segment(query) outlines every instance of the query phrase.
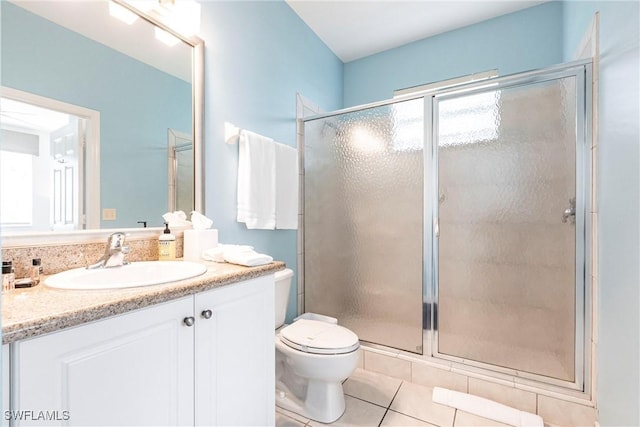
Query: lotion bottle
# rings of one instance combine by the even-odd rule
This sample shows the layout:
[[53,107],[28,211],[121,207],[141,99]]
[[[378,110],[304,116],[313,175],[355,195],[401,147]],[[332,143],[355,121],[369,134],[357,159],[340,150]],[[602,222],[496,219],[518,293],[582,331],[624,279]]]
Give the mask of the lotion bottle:
[[175,254],[176,250],[176,238],[171,232],[168,226],[168,223],[164,223],[165,229],[159,238],[158,247],[159,260],[163,261],[170,260],[175,260],[176,256]]

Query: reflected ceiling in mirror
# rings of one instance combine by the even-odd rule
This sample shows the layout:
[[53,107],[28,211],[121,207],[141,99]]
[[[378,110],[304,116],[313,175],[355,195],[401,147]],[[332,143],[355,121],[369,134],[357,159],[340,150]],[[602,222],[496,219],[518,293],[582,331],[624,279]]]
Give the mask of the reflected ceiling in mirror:
[[[63,167],[57,178],[53,168],[33,172],[32,194],[34,201],[47,193],[51,199],[45,203],[48,217],[53,221],[41,231],[93,228],[123,228],[138,227],[142,221],[149,226],[159,226],[163,222],[161,217],[169,208],[169,167],[170,156],[169,135],[176,134],[194,137],[194,91],[192,82],[194,47],[182,41],[170,46],[157,39],[155,26],[140,17],[129,25],[109,14],[109,2],[23,1],[1,2],[2,86],[7,88],[14,100],[17,94],[26,94],[30,101],[41,98],[96,113],[99,118],[96,123],[87,122],[79,114],[79,147],[95,147],[79,156],[78,177],[68,182],[62,178],[75,176]],[[61,207],[72,206],[73,201],[80,206],[76,226],[69,226],[69,217],[54,227],[55,220],[62,218]],[[42,152],[49,156],[49,164],[65,164],[53,156],[55,144],[51,138],[40,133]],[[2,234],[30,229],[2,224]],[[6,129],[15,132],[30,133],[14,121]],[[60,191],[69,190],[72,197],[60,199]],[[3,106],[3,116],[11,111]]]

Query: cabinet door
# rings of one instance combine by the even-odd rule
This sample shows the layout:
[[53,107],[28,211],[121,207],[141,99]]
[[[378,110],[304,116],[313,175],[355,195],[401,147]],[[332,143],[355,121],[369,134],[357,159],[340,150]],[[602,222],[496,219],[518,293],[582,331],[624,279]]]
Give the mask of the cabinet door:
[[[273,274],[195,295],[196,320],[196,355],[196,425],[240,425],[244,426],[257,425],[261,426],[274,425],[275,408],[274,281]],[[213,315],[208,319],[202,313],[210,309]]]
[[185,325],[182,320],[193,313],[193,297],[186,297],[178,300],[17,343],[18,374],[17,399],[13,407],[22,411],[20,425],[134,425],[193,425],[193,350],[194,328]]
[[11,379],[10,370],[10,348],[9,344],[4,344],[2,347],[2,402],[3,426],[9,426],[9,417],[5,416],[5,411],[10,411],[10,383]]

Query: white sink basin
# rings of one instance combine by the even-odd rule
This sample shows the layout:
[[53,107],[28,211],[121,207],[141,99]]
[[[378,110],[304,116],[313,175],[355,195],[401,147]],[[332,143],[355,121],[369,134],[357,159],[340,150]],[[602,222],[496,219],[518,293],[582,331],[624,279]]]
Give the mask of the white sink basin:
[[63,289],[83,290],[98,289],[113,289],[148,286],[162,284],[192,278],[203,274],[208,270],[205,265],[193,262],[183,261],[146,261],[142,262],[136,262],[120,267],[101,268],[89,270],[85,268],[78,268],[65,271],[51,276],[45,279],[44,284],[49,287]]

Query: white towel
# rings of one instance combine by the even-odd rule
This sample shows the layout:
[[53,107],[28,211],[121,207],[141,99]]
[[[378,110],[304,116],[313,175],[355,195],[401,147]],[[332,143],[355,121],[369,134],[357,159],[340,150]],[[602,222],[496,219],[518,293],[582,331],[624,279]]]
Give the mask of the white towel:
[[235,249],[225,250],[224,254],[224,258],[226,262],[240,265],[245,266],[252,267],[270,263],[273,261],[273,258],[269,255],[258,253],[256,251],[248,249],[241,250]]
[[218,262],[226,262],[251,267],[271,263],[274,259],[270,256],[265,254],[257,253],[252,246],[227,244],[218,244],[218,246],[203,251],[202,258],[206,260]]
[[206,260],[211,261],[222,263],[225,262],[224,255],[226,251],[233,250],[240,251],[249,250],[253,250],[252,246],[243,245],[221,244],[216,245],[218,246],[207,249],[203,251],[201,257]]
[[276,175],[276,206],[275,210],[276,222],[276,228],[281,229],[298,229],[298,183],[299,183],[297,150],[289,146],[279,143],[275,143]]
[[432,397],[433,402],[448,406],[486,418],[517,427],[543,427],[544,423],[542,418],[538,415],[523,411],[480,397],[439,387],[434,387]]
[[275,145],[274,140],[246,130],[240,130],[239,147],[237,206],[237,221],[245,223],[248,229],[274,229],[276,224],[275,217]]

